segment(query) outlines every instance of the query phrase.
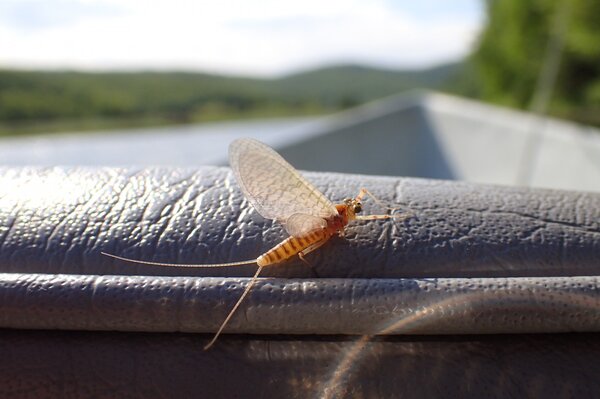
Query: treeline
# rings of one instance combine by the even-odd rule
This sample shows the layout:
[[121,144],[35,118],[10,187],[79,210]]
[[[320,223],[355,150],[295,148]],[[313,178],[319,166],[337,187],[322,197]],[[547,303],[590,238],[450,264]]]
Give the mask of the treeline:
[[264,84],[257,80],[223,77],[189,73],[99,73],[24,71],[0,71],[0,120],[7,122],[19,122],[37,120],[51,120],[65,118],[86,118],[93,117],[126,118],[150,116],[159,116],[176,121],[186,121],[192,119],[196,113],[201,113],[203,108],[227,108],[234,112],[242,112],[269,104],[273,99]]
[[[353,66],[332,67],[288,76],[277,79],[256,79],[221,76],[197,73],[167,72],[96,73],[0,70],[0,131],[17,132],[32,126],[45,130],[55,122],[58,130],[64,129],[66,120],[77,128],[77,121],[113,121],[117,126],[130,122],[134,124],[179,123],[240,117],[311,114],[338,110],[414,87],[440,88],[460,69],[458,63],[421,71],[393,71]],[[99,124],[92,122],[91,129]]]

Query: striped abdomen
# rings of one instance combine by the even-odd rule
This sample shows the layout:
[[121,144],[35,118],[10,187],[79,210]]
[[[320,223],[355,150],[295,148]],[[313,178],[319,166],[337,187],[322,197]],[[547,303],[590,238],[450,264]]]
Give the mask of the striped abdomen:
[[266,266],[282,262],[298,254],[312,245],[329,238],[328,231],[324,229],[322,230],[316,230],[301,237],[290,237],[277,245],[264,254],[258,257],[257,262],[258,266]]

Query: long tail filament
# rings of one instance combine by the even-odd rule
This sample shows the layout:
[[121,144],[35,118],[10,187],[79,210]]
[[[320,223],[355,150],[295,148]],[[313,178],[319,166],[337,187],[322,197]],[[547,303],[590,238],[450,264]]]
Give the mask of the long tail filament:
[[[103,255],[124,261],[133,263],[166,267],[177,267],[200,268],[225,267],[239,266],[257,263],[256,259],[252,260],[236,262],[216,264],[187,264],[165,263],[148,261],[144,261],[133,259],[123,257],[103,252],[100,253]],[[264,266],[259,266],[256,272],[242,294],[221,325],[216,333],[208,344],[204,346],[204,350],[208,350],[216,341],[225,327],[228,323],[242,302],[256,282],[259,274]]]
[[256,272],[240,297],[225,319],[216,333],[209,343],[205,347],[204,345],[204,350],[208,350],[216,341],[219,336],[234,314],[257,280],[257,278],[263,267],[264,266],[259,266]]
[[187,264],[165,263],[137,260],[123,257],[111,254],[105,252],[101,252],[101,254],[110,257],[120,260],[133,263],[149,265],[168,267],[176,267],[199,268],[229,267],[235,266],[239,266],[253,264],[257,262],[256,259],[244,261],[227,263],[213,264]]

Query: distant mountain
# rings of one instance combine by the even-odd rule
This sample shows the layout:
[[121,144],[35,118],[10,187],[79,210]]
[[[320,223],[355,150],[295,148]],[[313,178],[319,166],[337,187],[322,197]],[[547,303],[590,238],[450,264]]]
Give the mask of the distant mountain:
[[317,98],[328,103],[334,103],[345,97],[352,98],[358,103],[393,94],[409,89],[420,88],[438,89],[444,87],[459,71],[462,67],[462,63],[452,63],[426,69],[412,70],[394,70],[354,65],[346,65],[323,68],[289,75],[275,81],[277,89],[282,93],[295,93],[295,95],[311,98]]
[[36,131],[86,129],[172,123],[183,123],[208,120],[252,117],[287,116],[331,112],[409,89],[418,88],[440,89],[446,87],[462,68],[462,64],[457,63],[421,70],[396,71],[355,65],[334,66],[298,73],[274,79],[232,77],[190,72],[108,72],[96,73],[65,71],[34,71],[0,70],[0,134]]

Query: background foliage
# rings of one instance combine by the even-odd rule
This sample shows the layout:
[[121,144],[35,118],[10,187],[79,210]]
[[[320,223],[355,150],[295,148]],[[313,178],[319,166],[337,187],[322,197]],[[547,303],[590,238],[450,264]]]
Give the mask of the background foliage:
[[[553,56],[560,58],[557,78],[552,88],[548,111],[552,115],[590,124],[600,125],[600,22],[600,2],[587,0],[532,0],[528,1],[512,0],[492,1],[486,1],[488,21],[468,66],[475,73],[471,82],[464,81],[455,91],[470,94],[487,101],[519,108],[530,108],[544,64]],[[552,45],[558,41],[562,44],[562,49]]]

